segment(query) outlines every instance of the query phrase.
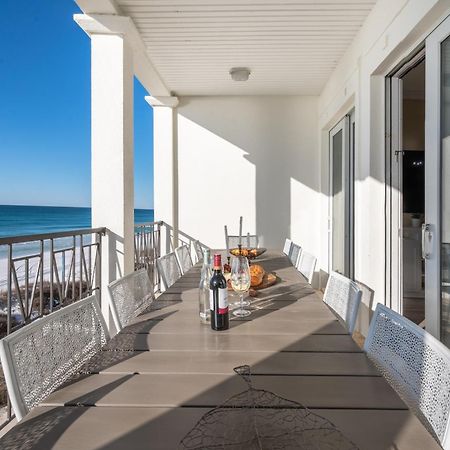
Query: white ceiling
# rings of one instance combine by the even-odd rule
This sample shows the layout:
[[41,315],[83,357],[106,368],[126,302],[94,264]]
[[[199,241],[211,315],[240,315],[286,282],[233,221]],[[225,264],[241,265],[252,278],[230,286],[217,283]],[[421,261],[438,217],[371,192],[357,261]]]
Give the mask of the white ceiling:
[[[148,55],[168,88],[176,95],[290,94],[313,95],[319,94],[333,70],[365,20],[377,0],[115,0],[122,13],[132,18],[147,48]],[[231,67],[247,67],[252,71],[248,82],[233,82],[228,74]]]

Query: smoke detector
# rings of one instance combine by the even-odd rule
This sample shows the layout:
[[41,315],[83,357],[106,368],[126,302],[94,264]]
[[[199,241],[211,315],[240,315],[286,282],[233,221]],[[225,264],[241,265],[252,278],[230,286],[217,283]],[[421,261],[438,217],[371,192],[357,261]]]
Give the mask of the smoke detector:
[[247,81],[249,78],[251,72],[248,68],[240,67],[235,67],[237,68],[232,68],[229,73],[230,73],[232,80],[237,81]]

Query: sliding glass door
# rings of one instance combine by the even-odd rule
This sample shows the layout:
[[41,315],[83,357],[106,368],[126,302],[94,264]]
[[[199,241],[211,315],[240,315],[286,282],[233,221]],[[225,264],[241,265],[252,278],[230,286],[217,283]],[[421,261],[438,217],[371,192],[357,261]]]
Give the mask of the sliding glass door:
[[450,347],[450,18],[448,18],[426,39],[426,155],[425,176],[426,194],[425,222],[422,232],[422,239],[423,255],[425,259],[426,289],[425,293],[426,301],[426,329]]
[[344,117],[330,132],[330,226],[330,270],[337,271],[349,277],[353,277],[353,242],[352,238],[353,230],[353,179],[354,117],[352,113]]

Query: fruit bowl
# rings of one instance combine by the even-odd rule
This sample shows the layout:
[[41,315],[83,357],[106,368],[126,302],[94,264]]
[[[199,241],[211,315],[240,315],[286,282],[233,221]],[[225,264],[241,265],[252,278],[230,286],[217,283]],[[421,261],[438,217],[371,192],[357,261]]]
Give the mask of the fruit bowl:
[[253,259],[258,257],[265,253],[267,249],[265,248],[232,248],[234,249],[230,249],[230,254],[234,256],[238,256],[241,255],[246,257],[249,259]]

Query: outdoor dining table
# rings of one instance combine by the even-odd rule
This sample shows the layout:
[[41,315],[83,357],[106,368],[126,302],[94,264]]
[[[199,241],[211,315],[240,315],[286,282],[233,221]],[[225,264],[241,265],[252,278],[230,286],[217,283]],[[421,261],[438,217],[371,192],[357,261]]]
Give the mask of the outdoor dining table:
[[56,391],[30,413],[0,441],[0,449],[32,448],[41,449],[178,449],[182,440],[205,414],[248,387],[242,378],[234,373],[233,367],[250,365],[252,386],[302,405],[331,423],[358,449],[431,449],[440,447],[421,423],[396,394],[351,337],[335,315],[323,302],[320,294],[312,288],[281,252],[269,251],[257,260],[266,270],[275,272],[280,280],[276,285],[261,291],[250,301],[252,314],[244,319],[232,318],[229,331],[213,332],[209,325],[200,323],[198,312],[198,288],[200,269],[198,264],[153,302],[151,307],[111,340],[103,351],[94,357],[84,369],[85,373]]

